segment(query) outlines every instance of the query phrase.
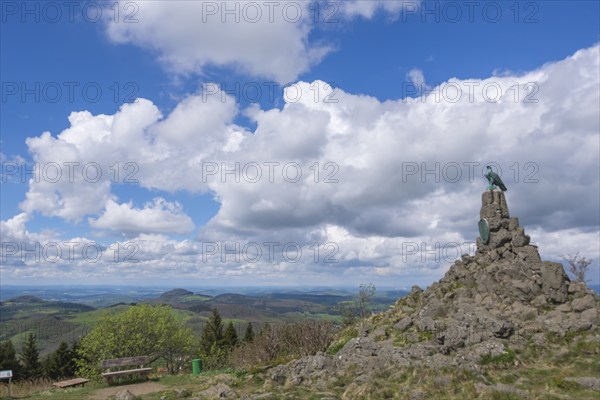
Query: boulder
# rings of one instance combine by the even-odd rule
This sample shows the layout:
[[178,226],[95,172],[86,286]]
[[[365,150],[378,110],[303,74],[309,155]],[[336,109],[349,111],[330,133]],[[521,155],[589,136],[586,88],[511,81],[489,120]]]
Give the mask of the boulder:
[[219,383],[199,393],[201,398],[206,400],[221,399],[237,399],[238,397],[237,393],[231,389],[227,384]]
[[124,389],[119,391],[115,394],[114,400],[137,400],[137,397],[127,389]]

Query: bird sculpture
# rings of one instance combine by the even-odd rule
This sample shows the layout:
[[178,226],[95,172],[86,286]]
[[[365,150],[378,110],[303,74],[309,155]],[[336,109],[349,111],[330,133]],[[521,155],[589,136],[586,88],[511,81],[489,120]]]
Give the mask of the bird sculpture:
[[492,168],[488,165],[486,168],[487,170],[485,176],[489,183],[488,190],[492,190],[496,189],[496,186],[500,188],[503,192],[508,190],[504,184],[499,175],[494,172],[493,172]]

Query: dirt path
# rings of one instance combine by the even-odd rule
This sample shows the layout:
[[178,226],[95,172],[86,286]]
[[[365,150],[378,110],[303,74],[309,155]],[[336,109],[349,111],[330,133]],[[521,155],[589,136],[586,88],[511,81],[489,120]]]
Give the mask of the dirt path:
[[154,382],[143,382],[143,383],[124,385],[122,385],[100,389],[95,393],[87,399],[94,400],[105,400],[109,398],[109,396],[116,394],[119,390],[128,390],[132,393],[137,396],[169,389],[167,386]]

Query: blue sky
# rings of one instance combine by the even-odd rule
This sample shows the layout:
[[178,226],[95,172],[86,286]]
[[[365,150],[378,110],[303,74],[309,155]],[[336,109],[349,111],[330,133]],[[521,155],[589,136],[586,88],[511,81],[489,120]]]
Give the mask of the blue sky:
[[[468,252],[467,242],[475,240],[479,195],[486,182],[466,178],[466,164],[497,162],[509,180],[508,204],[547,260],[578,251],[595,261],[589,278],[598,283],[599,181],[588,170],[598,170],[598,82],[599,2],[418,2],[414,1],[276,2],[271,22],[265,2],[242,2],[228,15],[219,2],[95,2],[76,3],[71,10],[61,2],[3,2],[1,11],[1,54],[2,108],[0,122],[3,170],[0,218],[3,222],[3,243],[80,243],[97,243],[106,251],[134,243],[137,263],[103,257],[90,271],[90,260],[7,263],[2,268],[3,283],[60,283],[70,279],[82,283],[115,283],[276,284],[358,284],[368,281],[398,286],[427,285],[442,276],[453,258],[439,249],[460,243],[458,252]],[[65,162],[77,162],[74,182],[29,182],[11,168],[56,163],[66,172]],[[258,164],[263,175],[259,182],[234,182],[202,173],[224,162],[248,172]],[[283,251],[255,262],[250,256],[255,242],[266,255],[272,242],[304,251],[299,260]],[[442,172],[462,165],[463,178],[453,181],[444,175],[405,175],[412,166],[435,168],[436,162]],[[94,164],[104,175],[98,182],[82,181],[80,166]],[[282,178],[280,168],[291,163],[304,175],[297,183]],[[501,88],[505,96],[500,102],[487,102],[480,87]],[[455,88],[474,88],[475,101],[450,99]],[[276,180],[269,183],[265,163],[277,163]],[[225,250],[242,250],[241,262]],[[324,254],[334,254],[336,263],[323,262]],[[122,183],[128,172],[138,183]],[[564,188],[554,188],[555,181],[568,181]],[[439,99],[424,97],[438,89]],[[339,182],[323,182],[329,173]],[[250,22],[258,9],[263,16]],[[291,86],[286,98],[282,86]]]

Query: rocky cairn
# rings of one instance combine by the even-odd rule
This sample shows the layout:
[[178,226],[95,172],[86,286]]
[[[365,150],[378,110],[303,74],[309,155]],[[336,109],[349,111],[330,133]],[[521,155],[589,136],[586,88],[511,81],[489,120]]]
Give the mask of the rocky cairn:
[[464,255],[452,265],[443,278],[425,290],[415,286],[407,296],[400,299],[388,312],[376,315],[360,323],[353,338],[340,339],[339,350],[300,359],[272,369],[268,372],[270,384],[283,387],[305,384],[318,389],[330,387],[334,379],[351,371],[354,378],[351,386],[358,387],[370,380],[370,375],[384,369],[411,366],[443,367],[454,366],[477,372],[481,369],[482,358],[503,355],[510,349],[524,348],[529,343],[543,345],[552,337],[561,338],[568,334],[587,333],[598,336],[599,316],[599,304],[596,295],[585,284],[571,281],[560,264],[541,260],[536,246],[530,243],[530,238],[519,224],[518,218],[510,216],[504,192],[487,191],[482,194],[480,217],[488,221],[490,234],[487,244],[478,239],[475,256]]

